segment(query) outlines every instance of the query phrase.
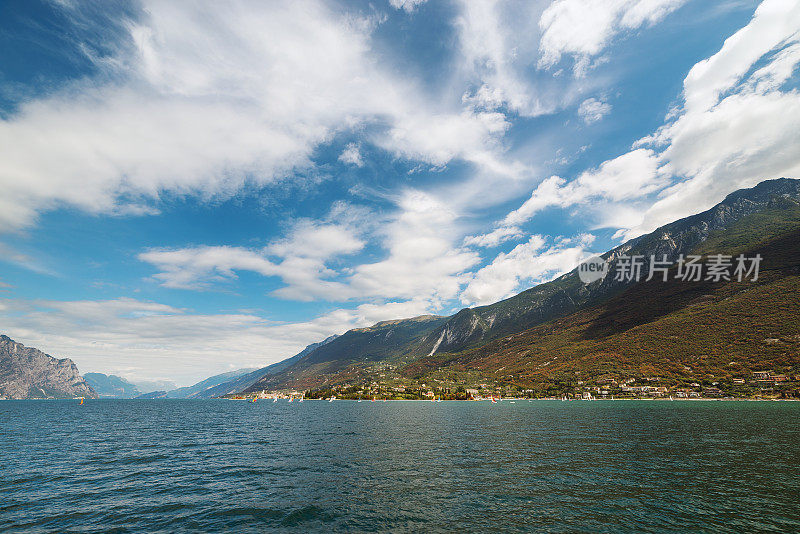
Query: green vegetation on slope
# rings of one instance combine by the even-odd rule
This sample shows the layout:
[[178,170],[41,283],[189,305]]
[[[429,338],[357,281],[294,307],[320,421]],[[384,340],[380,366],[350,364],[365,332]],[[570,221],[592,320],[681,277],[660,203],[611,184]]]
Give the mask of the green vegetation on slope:
[[[800,231],[800,180],[779,179],[762,182],[754,188],[738,191],[710,210],[669,224],[605,253],[613,268],[621,255],[666,256],[672,261],[685,254],[761,254],[764,258],[758,282],[715,283],[678,281],[629,283],[609,277],[589,285],[582,284],[575,271],[492,305],[463,310],[453,316],[384,322],[367,329],[353,330],[249,388],[248,392],[300,390],[327,391],[343,395],[431,396],[438,393],[445,397],[463,394],[466,389],[488,392],[523,392],[527,395],[574,394],[591,387],[626,387],[633,379],[673,389],[690,388],[710,394],[762,395],[789,394],[800,385],[791,381],[798,372],[798,271]],[[764,369],[778,376],[771,382],[754,382],[753,372]]]
[[[800,229],[763,243],[763,234],[749,235],[763,244],[747,250],[742,244],[748,239],[746,229],[753,220],[742,220],[736,227],[735,240],[718,240],[726,244],[736,242],[737,250],[749,256],[759,253],[764,258],[758,282],[689,283],[678,280],[641,282],[603,304],[504,338],[472,350],[423,358],[406,367],[405,371],[411,377],[422,380],[446,368],[454,372],[477,371],[494,382],[515,385],[545,393],[573,388],[579,382],[596,384],[612,379],[620,382],[629,378],[654,378],[673,386],[695,383],[723,386],[731,392],[734,377],[752,382],[753,371],[769,370],[791,376],[800,372]],[[796,216],[798,211],[776,211],[754,216],[758,222],[771,221],[773,228],[787,228],[776,220],[784,215]],[[703,246],[705,252],[729,252],[721,249]],[[754,231],[761,232],[764,227],[755,224]],[[745,393],[755,393],[750,387]]]

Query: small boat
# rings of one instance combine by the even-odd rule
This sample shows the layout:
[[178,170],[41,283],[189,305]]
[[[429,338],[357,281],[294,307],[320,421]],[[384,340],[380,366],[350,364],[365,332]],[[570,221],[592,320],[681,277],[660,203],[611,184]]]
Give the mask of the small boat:
[[358,399],[357,401],[358,403],[362,402],[362,399]]
[[290,403],[293,402],[294,398],[293,397],[289,397],[288,403],[289,401]]
[[336,398],[337,397],[333,396],[329,399],[329,402],[333,402]]
[[493,397],[495,396],[491,396],[491,402],[493,403],[497,403],[497,400]]
[[301,402],[301,404],[304,400],[304,396],[302,396],[299,398],[299,402]]
[[277,396],[273,397],[273,402],[277,402],[278,400]]
[[251,403],[255,403],[257,401],[257,397],[253,397],[253,400],[252,398]]
[[83,405],[84,403],[84,398],[82,397],[81,396],[79,405]]

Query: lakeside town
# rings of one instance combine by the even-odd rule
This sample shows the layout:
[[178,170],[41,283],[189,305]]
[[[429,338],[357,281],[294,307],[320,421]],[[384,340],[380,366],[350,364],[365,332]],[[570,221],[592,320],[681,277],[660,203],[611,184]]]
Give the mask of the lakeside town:
[[516,385],[501,385],[482,382],[466,385],[435,378],[421,382],[404,379],[381,379],[359,384],[345,383],[312,389],[266,390],[228,395],[224,398],[241,400],[276,399],[405,400],[463,400],[467,401],[537,399],[565,400],[640,399],[694,400],[707,399],[800,400],[800,374],[787,374],[769,370],[754,371],[751,376],[681,382],[663,377],[616,378],[612,377],[600,377],[591,381],[576,380],[574,384],[552,383],[549,387],[527,388]]

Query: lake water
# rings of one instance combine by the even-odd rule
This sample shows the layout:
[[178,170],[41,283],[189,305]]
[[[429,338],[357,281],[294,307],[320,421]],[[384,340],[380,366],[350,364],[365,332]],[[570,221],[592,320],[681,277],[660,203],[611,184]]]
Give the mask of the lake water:
[[458,402],[269,402],[156,400],[152,401],[102,401],[0,401],[0,532],[130,532],[397,531],[510,531],[577,532],[800,531],[800,403],[776,402],[631,401],[478,403]]

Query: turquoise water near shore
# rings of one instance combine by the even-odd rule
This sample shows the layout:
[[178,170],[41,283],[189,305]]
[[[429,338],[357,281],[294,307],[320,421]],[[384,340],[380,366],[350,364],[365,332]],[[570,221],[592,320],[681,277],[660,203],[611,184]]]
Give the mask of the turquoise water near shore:
[[397,531],[688,532],[800,531],[800,403],[698,401],[488,402],[269,402],[157,400],[149,401],[96,401],[0,401],[0,532],[130,532]]

